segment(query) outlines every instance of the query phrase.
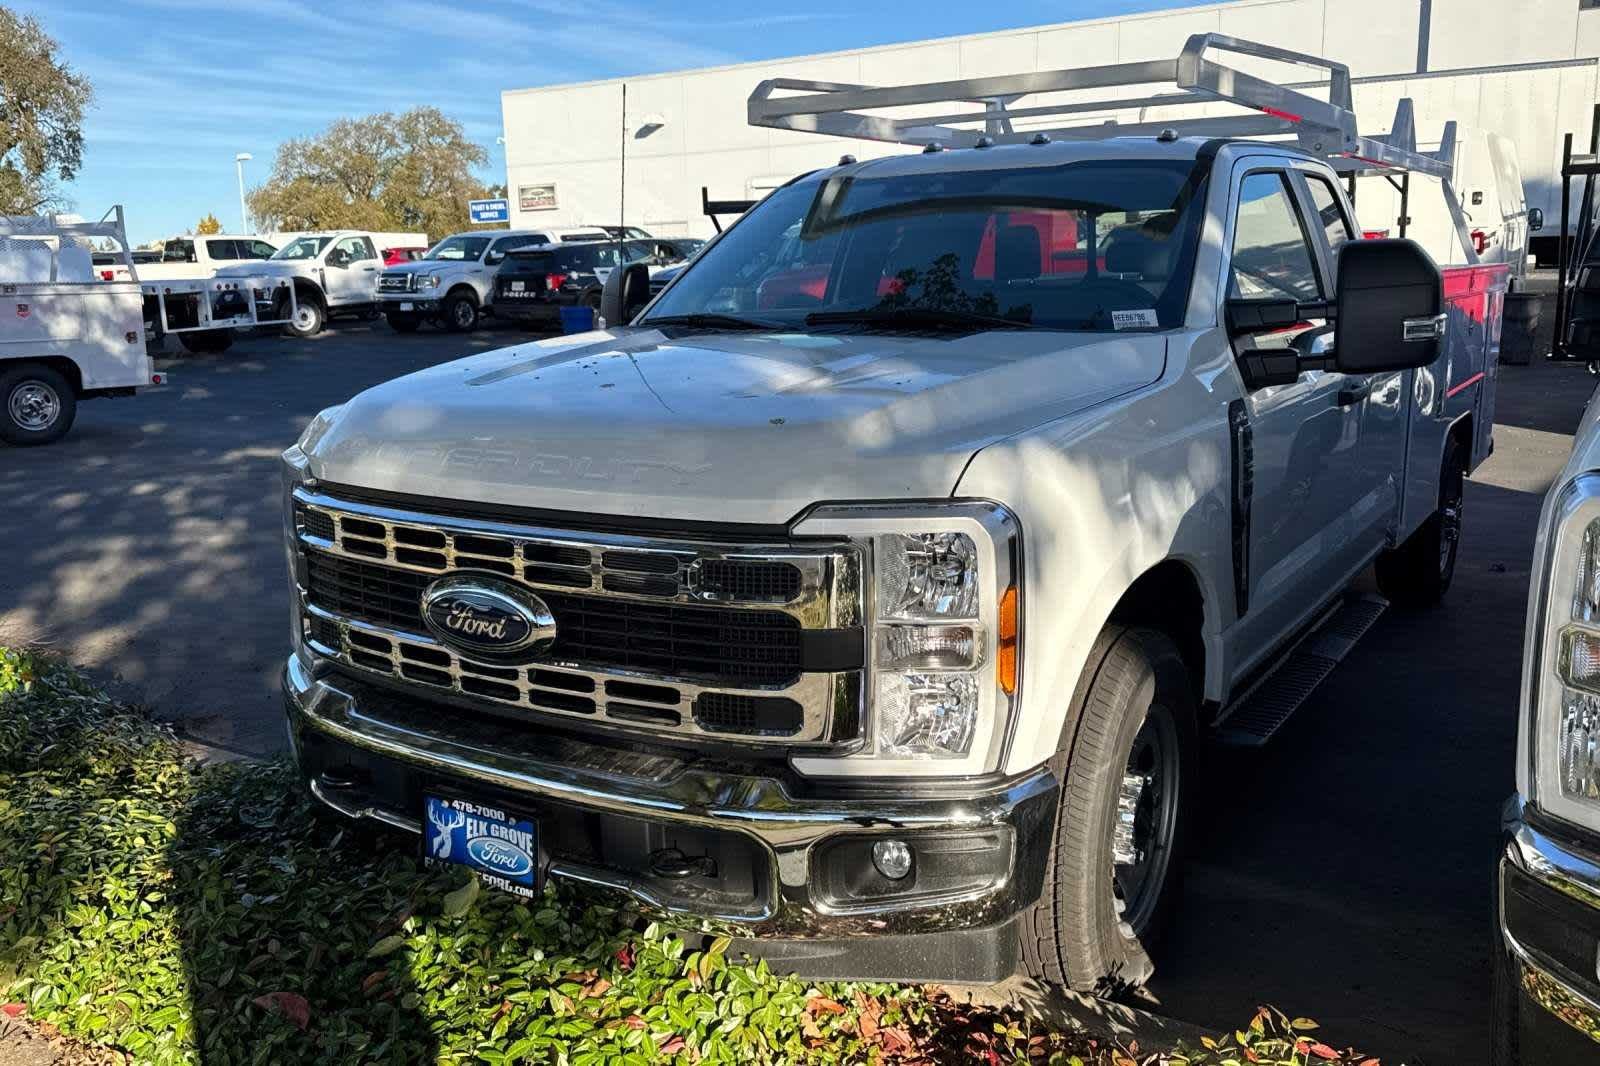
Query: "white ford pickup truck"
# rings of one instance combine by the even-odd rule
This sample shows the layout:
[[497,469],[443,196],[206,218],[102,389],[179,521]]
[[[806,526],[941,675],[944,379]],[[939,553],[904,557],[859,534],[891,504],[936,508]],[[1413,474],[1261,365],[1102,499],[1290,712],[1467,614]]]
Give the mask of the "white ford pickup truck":
[[[1375,608],[1344,600],[1353,577],[1374,563],[1387,597],[1421,604],[1444,594],[1454,569],[1464,478],[1488,451],[1504,266],[1445,270],[1408,240],[1359,240],[1343,180],[1407,167],[1449,180],[1449,161],[1356,130],[1344,66],[1295,54],[1332,77],[1330,103],[1258,80],[1211,59],[1213,51],[1288,52],[1202,35],[1176,60],[881,90],[795,82],[764,83],[749,102],[753,122],[927,144],[924,152],[838,165],[793,179],[716,238],[652,300],[640,264],[607,279],[605,319],[629,325],[487,352],[385,383],[319,415],[283,459],[294,638],[284,677],[290,736],[309,789],[332,808],[417,832],[428,861],[471,865],[490,885],[529,896],[551,877],[622,889],[651,910],[727,929],[779,968],[816,975],[979,982],[1023,971],[1085,990],[1141,983],[1171,904],[1202,737],[1261,740],[1306,686],[1288,661],[1325,673]],[[1147,82],[1162,75],[1201,103],[1245,103],[1249,115],[1017,132],[1005,108],[1035,92]],[[945,125],[877,116],[887,106],[965,107]]]

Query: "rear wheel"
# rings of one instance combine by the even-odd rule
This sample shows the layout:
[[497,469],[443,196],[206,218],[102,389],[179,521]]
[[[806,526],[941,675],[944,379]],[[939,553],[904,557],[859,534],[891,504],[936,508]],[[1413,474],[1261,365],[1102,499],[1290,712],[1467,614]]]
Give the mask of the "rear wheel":
[[1458,438],[1450,437],[1441,465],[1439,508],[1400,546],[1379,556],[1375,568],[1377,581],[1382,594],[1399,605],[1416,607],[1428,606],[1438,603],[1449,589],[1456,565],[1461,535],[1464,504],[1465,452]]
[[50,367],[37,364],[22,364],[0,373],[0,438],[13,445],[31,446],[51,443],[66,435],[75,419],[76,393],[64,376]]
[[478,310],[475,300],[465,293],[451,295],[447,298],[441,310],[442,321],[446,328],[452,332],[466,332],[472,330],[478,323]]
[[1152,957],[1169,915],[1183,849],[1187,792],[1195,775],[1197,741],[1193,692],[1183,659],[1169,636],[1152,629],[1110,626],[1097,638],[1074,701],[1075,736],[1066,737],[1052,764],[1061,785],[1051,852],[1040,900],[1023,915],[1022,946],[1025,967],[1032,976],[1078,990],[1106,993],[1143,985],[1154,972]]
[[387,312],[385,316],[390,327],[397,332],[407,334],[416,332],[419,328],[421,323],[420,318],[414,315],[396,312]]
[[189,352],[200,354],[214,354],[223,352],[230,348],[234,341],[234,332],[229,329],[216,329],[192,332],[186,332],[178,334],[181,345]]

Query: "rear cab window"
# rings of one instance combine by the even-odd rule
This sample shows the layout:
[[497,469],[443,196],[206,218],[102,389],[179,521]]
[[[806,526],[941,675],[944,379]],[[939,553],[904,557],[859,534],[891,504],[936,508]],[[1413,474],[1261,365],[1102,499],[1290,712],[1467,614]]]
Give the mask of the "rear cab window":
[[213,260],[234,260],[242,258],[238,252],[236,242],[230,239],[206,239],[205,244],[208,257]]

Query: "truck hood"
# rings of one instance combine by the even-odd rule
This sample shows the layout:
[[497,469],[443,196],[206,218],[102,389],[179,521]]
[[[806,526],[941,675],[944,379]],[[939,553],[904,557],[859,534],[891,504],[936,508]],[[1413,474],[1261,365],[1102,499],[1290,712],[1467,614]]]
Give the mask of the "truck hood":
[[304,439],[312,476],[336,484],[480,504],[694,521],[783,524],[814,502],[944,497],[950,494],[972,454],[992,442],[1150,384],[1164,371],[1166,343],[1161,335],[1002,331],[944,337],[867,334],[687,334],[638,328],[551,339],[488,352],[407,375],[361,393]]
[[442,274],[448,272],[459,272],[483,265],[477,261],[415,260],[398,264],[384,266],[380,268],[381,273],[390,274]]

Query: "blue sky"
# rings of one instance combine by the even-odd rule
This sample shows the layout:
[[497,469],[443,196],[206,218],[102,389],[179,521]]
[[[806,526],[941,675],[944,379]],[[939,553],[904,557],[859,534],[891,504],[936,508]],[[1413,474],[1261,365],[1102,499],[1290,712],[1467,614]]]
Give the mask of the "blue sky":
[[66,190],[82,215],[97,217],[114,202],[125,205],[130,239],[140,242],[184,232],[209,211],[231,232],[240,225],[234,154],[247,151],[246,184],[264,181],[279,142],[318,131],[336,118],[431,103],[464,124],[467,134],[490,152],[483,178],[503,181],[499,97],[501,90],[810,53],[1183,6],[1196,0],[1024,0],[986,5],[967,0],[875,4],[852,0],[809,0],[803,4],[756,4],[728,18],[729,4],[698,0],[492,0],[467,6],[423,0],[254,0],[0,0],[37,17],[62,45],[67,60],[92,80],[97,98],[85,124],[86,164]]

